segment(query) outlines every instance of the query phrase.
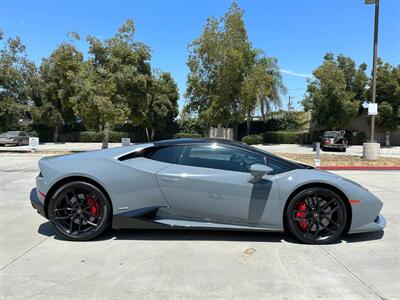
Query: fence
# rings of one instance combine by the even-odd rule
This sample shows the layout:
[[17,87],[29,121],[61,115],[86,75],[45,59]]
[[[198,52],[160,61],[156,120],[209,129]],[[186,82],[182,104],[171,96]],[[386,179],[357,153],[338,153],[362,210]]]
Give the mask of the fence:
[[233,140],[233,129],[231,128],[227,128],[219,127],[221,128],[211,127],[209,133],[209,137],[212,138],[219,138],[224,139]]

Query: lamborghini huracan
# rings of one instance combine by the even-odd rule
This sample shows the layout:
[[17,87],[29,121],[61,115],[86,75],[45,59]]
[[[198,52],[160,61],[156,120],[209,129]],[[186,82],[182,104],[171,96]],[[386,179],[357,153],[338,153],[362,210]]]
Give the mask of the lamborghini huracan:
[[82,241],[94,239],[108,228],[173,229],[202,229],[268,231],[287,231],[304,243],[319,244],[330,243],[338,239],[342,234],[381,231],[387,222],[380,213],[383,203],[364,187],[343,177],[302,164],[287,160],[256,148],[238,142],[214,139],[174,139],[143,144],[75,154],[42,158],[39,162],[40,172],[36,178],[36,187],[31,191],[30,200],[33,207],[53,224],[56,234],[67,240]]

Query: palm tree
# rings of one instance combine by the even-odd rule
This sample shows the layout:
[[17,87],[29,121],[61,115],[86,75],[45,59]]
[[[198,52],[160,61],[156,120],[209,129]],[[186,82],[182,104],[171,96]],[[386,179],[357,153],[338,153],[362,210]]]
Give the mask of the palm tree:
[[249,73],[244,77],[241,93],[242,110],[245,114],[247,125],[247,134],[250,134],[250,129],[252,114],[258,108],[260,109],[263,120],[265,120],[266,113],[269,113],[274,106],[276,108],[281,106],[280,93],[286,93],[286,89],[283,83],[281,74],[279,70],[276,58],[257,55],[254,63],[251,67]]

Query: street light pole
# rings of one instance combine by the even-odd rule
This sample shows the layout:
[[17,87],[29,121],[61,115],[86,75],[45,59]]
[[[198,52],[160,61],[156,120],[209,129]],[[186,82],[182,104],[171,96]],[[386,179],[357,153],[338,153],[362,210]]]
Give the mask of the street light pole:
[[376,66],[378,45],[378,31],[379,9],[379,0],[365,0],[365,4],[375,4],[374,34],[373,53],[372,81],[372,100],[370,104],[369,109],[371,108],[371,130],[370,141],[363,144],[363,158],[367,160],[378,160],[380,155],[380,144],[375,142],[375,116],[376,112],[372,110],[375,108],[376,110],[376,84],[377,70]]
[[[373,54],[372,87],[372,103],[376,103],[376,79],[377,75],[376,64],[377,59],[378,41],[378,34],[379,12],[379,0],[375,0],[375,8],[374,29],[374,35],[373,50]],[[375,143],[375,115],[371,115],[371,134],[370,141],[371,143]],[[366,4],[367,2],[369,0],[366,0]]]

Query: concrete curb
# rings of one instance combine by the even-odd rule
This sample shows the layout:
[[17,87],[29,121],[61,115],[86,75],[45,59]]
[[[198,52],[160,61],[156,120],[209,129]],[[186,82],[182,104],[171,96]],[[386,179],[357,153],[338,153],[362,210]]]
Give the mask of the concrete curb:
[[380,170],[385,171],[390,171],[399,170],[400,172],[400,166],[322,166],[318,168],[322,170],[361,170],[365,171],[369,170],[374,171]]

